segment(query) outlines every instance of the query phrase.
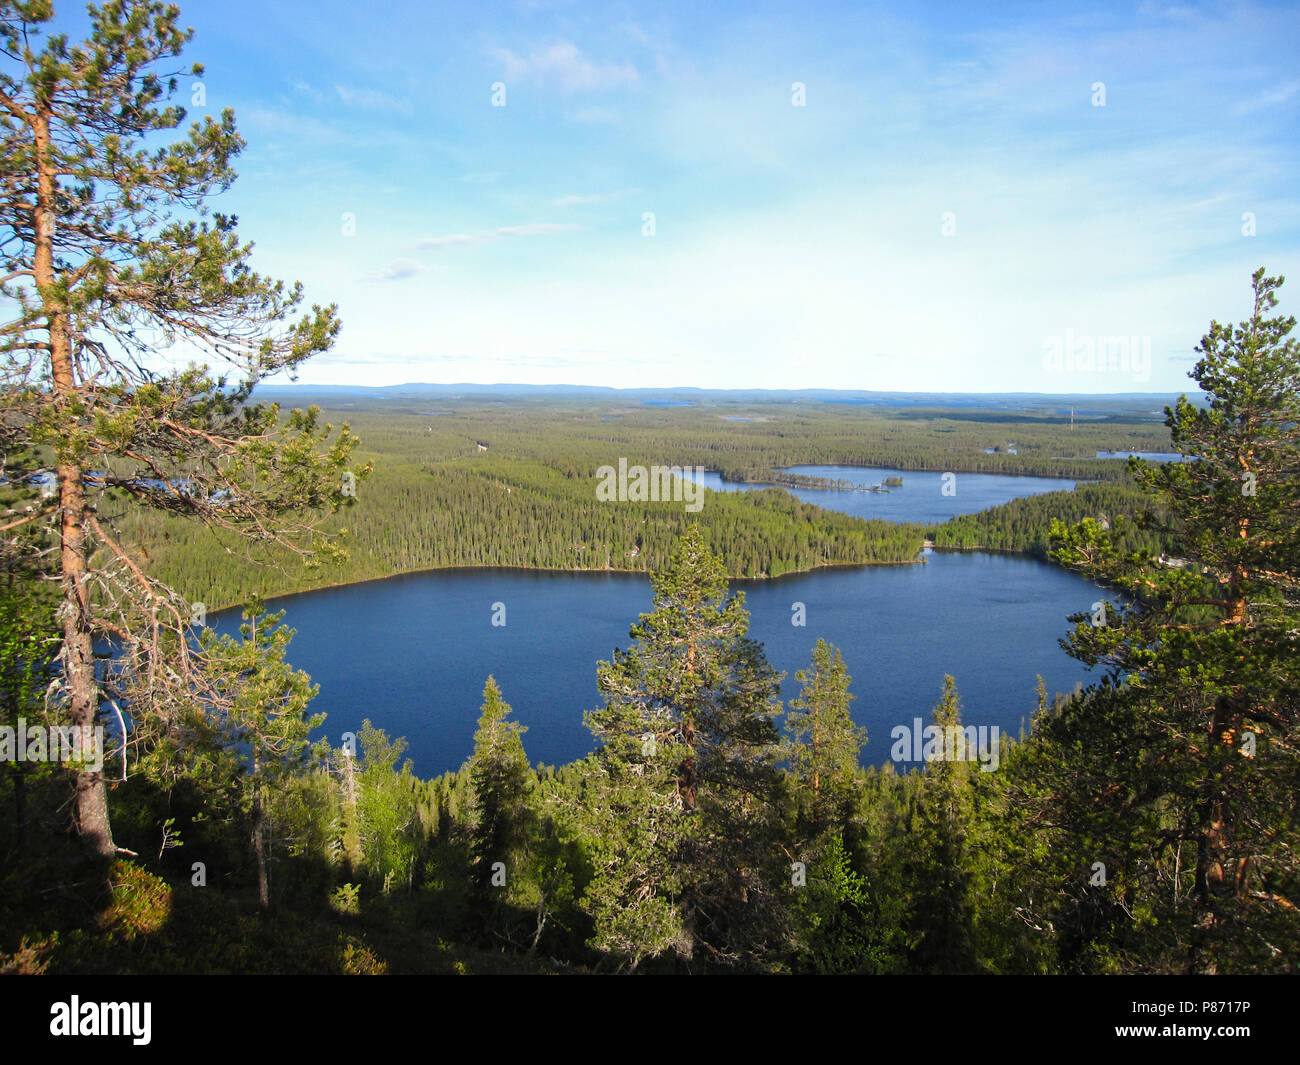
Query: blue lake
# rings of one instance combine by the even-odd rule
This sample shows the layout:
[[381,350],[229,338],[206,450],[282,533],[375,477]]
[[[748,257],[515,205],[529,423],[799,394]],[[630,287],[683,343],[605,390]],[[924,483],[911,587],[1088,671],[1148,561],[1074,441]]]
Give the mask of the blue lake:
[[[582,713],[599,705],[595,665],[628,643],[628,627],[651,606],[652,590],[640,575],[479,569],[425,572],[274,600],[272,609],[288,608],[285,623],[298,630],[287,657],[321,686],[312,710],[329,715],[322,731],[337,746],[343,732],[357,732],[364,718],[409,742],[408,754],[422,777],[457,768],[471,754],[484,681],[492,673],[527,732],[522,739],[531,761],[558,765],[582,757],[594,747]],[[806,666],[819,635],[839,647],[853,678],[854,718],[870,732],[863,761],[878,764],[889,760],[891,728],[928,716],[948,672],[957,680],[967,724],[996,725],[1014,737],[1033,714],[1035,675],[1042,674],[1051,692],[1095,680],[1056,643],[1068,630],[1067,614],[1087,611],[1102,594],[1090,581],[1030,559],[1005,554],[925,552],[923,564],[821,570],[774,581],[735,582],[751,613],[751,636],[764,644],[770,662],[786,672],[785,699],[798,693],[793,671]],[[238,612],[226,612],[208,621],[221,632],[237,632]],[[806,627],[792,626],[795,602],[804,604]],[[496,603],[505,604],[505,626],[491,624]]]
[[[802,501],[863,518],[902,522],[941,523],[957,515],[973,513],[1025,496],[1074,489],[1076,482],[1068,479],[981,473],[950,473],[870,467],[802,465],[789,468],[788,472],[867,485],[882,484],[886,477],[903,477],[903,485],[887,492],[789,487],[785,488]],[[728,492],[749,490],[763,486],[724,480],[719,473],[707,471],[700,476],[689,470],[687,476],[713,490]]]

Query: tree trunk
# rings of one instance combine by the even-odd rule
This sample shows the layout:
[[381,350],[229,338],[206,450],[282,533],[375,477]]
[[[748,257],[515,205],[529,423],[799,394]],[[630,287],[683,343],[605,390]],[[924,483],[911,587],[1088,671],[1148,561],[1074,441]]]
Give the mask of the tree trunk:
[[[90,510],[84,487],[84,472],[74,460],[60,460],[57,470],[61,512],[61,566],[63,590],[63,667],[69,695],[71,725],[80,728],[94,728],[100,699],[93,655],[91,614],[87,586],[87,547],[85,524]],[[54,248],[55,167],[51,154],[48,108],[35,113],[33,126],[38,174],[38,196],[33,224],[35,281],[46,309],[55,404],[66,407],[77,395],[67,309],[52,292],[55,283]],[[116,854],[110,826],[105,783],[100,772],[82,769],[76,775],[73,818],[76,829],[90,851],[103,857]]]
[[343,844],[349,879],[358,873],[364,863],[364,857],[361,845],[354,762],[350,753],[345,748],[342,753],[344,764],[345,792]]
[[269,889],[265,849],[265,816],[260,791],[255,789],[253,809],[253,850],[257,865],[259,902],[263,908],[269,908]]
[[[1245,883],[1235,884],[1229,882],[1227,866],[1231,861],[1228,844],[1227,815],[1223,801],[1216,795],[1210,795],[1201,814],[1202,846],[1198,847],[1197,884],[1197,903],[1206,910],[1203,920],[1213,920],[1211,899],[1230,891],[1244,892]],[[1230,695],[1222,695],[1215,701],[1207,747],[1207,753],[1226,746],[1230,755],[1236,752],[1242,725],[1242,705]],[[1247,575],[1245,569],[1239,566],[1233,569],[1226,612],[1228,623],[1234,626],[1245,625],[1248,604],[1239,591]],[[1248,533],[1248,520],[1240,522],[1240,536],[1245,539]]]
[[548,916],[545,893],[541,892],[537,906],[537,919],[535,931],[527,953],[530,957],[534,955],[547,922]]
[[818,809],[820,781],[819,736],[820,707],[814,704],[810,709],[812,720],[812,750],[813,772],[812,782],[814,795],[814,810]]
[[29,841],[28,820],[26,798],[26,775],[22,764],[15,762],[13,766],[14,770],[14,795],[17,851],[20,856],[26,852]]
[[[1217,796],[1210,796],[1206,801],[1201,814],[1201,844],[1198,848],[1197,885],[1198,903],[1208,909],[1211,898],[1222,895],[1228,886],[1225,866],[1229,859],[1224,804]],[[1220,744],[1235,753],[1241,723],[1240,715],[1227,696],[1222,696],[1216,702],[1211,724],[1208,748],[1211,752]]]
[[[75,728],[94,728],[97,716],[99,690],[95,673],[88,596],[85,584],[86,566],[83,518],[87,510],[81,470],[73,466],[60,466],[59,477],[63,510],[62,562],[64,577],[64,625],[63,662],[70,698],[70,720]],[[95,854],[108,857],[116,853],[110,825],[105,782],[101,772],[84,769],[77,771],[73,822],[86,845]]]
[[[696,771],[696,731],[693,707],[682,708],[682,738],[686,751],[679,777],[679,788],[687,811],[693,811],[696,801],[697,778]],[[694,674],[695,668],[696,647],[693,639],[688,645],[686,657],[685,670],[688,674]]]

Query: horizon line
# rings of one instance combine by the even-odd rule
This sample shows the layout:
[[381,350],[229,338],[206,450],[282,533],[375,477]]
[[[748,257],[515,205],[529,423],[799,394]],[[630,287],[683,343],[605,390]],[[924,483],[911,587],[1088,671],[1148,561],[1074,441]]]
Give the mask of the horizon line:
[[259,383],[258,387],[264,389],[302,389],[323,388],[374,392],[407,388],[474,389],[506,388],[548,390],[597,391],[628,393],[648,392],[741,393],[806,393],[857,394],[887,396],[1012,396],[1091,399],[1133,397],[1167,397],[1189,394],[1189,390],[1142,392],[1066,392],[942,390],[841,388],[809,386],[795,388],[743,387],[722,388],[681,385],[652,385],[632,387],[567,383],[532,383],[505,381],[483,382],[442,382],[410,381],[385,385],[324,382],[311,383],[295,382]]

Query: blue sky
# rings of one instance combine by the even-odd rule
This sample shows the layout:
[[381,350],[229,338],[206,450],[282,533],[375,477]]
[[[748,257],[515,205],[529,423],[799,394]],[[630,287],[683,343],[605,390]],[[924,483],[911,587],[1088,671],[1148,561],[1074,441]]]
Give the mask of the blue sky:
[[[185,58],[205,63],[206,110],[232,107],[248,144],[220,208],[237,214],[259,271],[304,282],[310,300],[338,303],[345,328],[335,349],[302,368],[307,383],[510,382],[656,386],[1109,392],[1181,390],[1209,320],[1247,317],[1251,271],[1295,274],[1299,247],[1300,8],[1292,4],[773,4],[469,3],[201,0],[180,5],[197,36]],[[1129,357],[1102,372],[1048,356],[1093,338],[1131,337]],[[1295,311],[1300,275],[1283,289],[1283,310]],[[505,106],[493,106],[493,83],[505,85]]]

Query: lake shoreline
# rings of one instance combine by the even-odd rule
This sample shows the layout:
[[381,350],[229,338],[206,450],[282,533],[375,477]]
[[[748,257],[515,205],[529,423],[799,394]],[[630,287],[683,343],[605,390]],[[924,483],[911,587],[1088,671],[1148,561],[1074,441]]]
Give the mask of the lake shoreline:
[[[609,574],[649,577],[651,570],[604,567],[573,567],[478,564],[404,569],[365,578],[339,580],[266,596],[267,603],[354,586],[431,573],[479,572],[485,570],[498,570],[504,573]],[[978,551],[1021,556],[1054,565],[1052,561],[1035,552],[983,547],[936,547],[929,539],[922,539],[912,559],[858,561],[826,563],[788,570],[778,575],[744,576],[728,574],[727,581],[739,585],[758,586],[790,577],[797,577],[836,569],[847,570],[881,566],[911,566],[925,563],[924,550]],[[893,523],[892,519],[861,514],[801,499],[796,493],[802,486],[770,482],[728,480],[719,470],[707,470],[709,474],[743,492],[747,486],[778,489],[805,504],[845,513],[864,521],[882,521]],[[1071,477],[986,471],[977,471],[970,476],[1020,478],[1042,481],[1061,481],[1063,486],[1042,494],[1074,491],[1081,482]],[[840,466],[841,469],[900,475],[919,474],[932,476],[941,471],[924,469],[906,470],[894,467],[872,466]],[[836,468],[822,463],[796,463],[786,467],[773,467],[773,472],[785,472],[800,468]],[[957,515],[941,521],[915,520],[910,524],[929,530],[945,525]],[[208,610],[210,614],[216,615],[242,609],[244,603],[227,603]],[[848,495],[858,495],[858,489],[828,489],[820,491],[841,491]],[[722,490],[705,485],[712,492]]]
[[[491,564],[433,567],[400,571],[382,576],[339,581],[291,592],[280,593],[265,599],[267,606],[282,600],[407,577],[435,573],[477,573],[494,570],[510,573],[604,574],[610,576],[649,578],[654,571],[643,569],[621,569],[611,568],[516,566]],[[888,560],[830,563],[805,568],[789,570],[775,577],[768,576],[750,577],[726,575],[729,584],[768,584],[790,577],[835,570],[852,570],[869,567],[925,565],[923,546],[918,548],[918,556],[911,560]],[[207,609],[208,615],[213,616],[240,609],[246,604],[236,603]]]

